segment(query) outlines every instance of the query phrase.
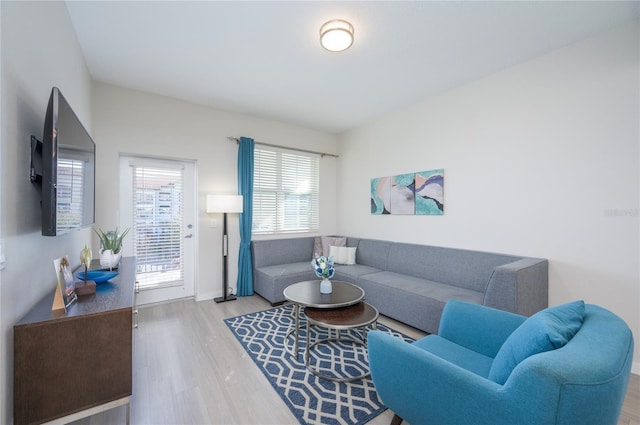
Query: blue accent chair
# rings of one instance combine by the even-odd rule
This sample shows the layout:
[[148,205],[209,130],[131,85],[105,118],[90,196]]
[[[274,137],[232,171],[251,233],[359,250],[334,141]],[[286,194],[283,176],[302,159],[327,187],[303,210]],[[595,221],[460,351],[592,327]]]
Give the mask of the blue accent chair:
[[[525,321],[534,319],[538,313],[530,318],[476,304],[449,300],[443,311],[438,335],[429,335],[410,344],[380,331],[373,331],[368,334],[368,346],[371,375],[380,399],[395,413],[392,424],[405,421],[412,425],[428,424],[459,425],[592,424],[596,425],[617,424],[628,385],[634,346],[632,333],[624,321],[611,312],[598,306],[582,303],[582,316],[573,336],[561,346],[516,360],[512,369],[508,370],[502,384],[490,378],[496,368],[494,361],[503,347],[513,343],[527,349],[529,345],[514,337],[518,328],[525,329]],[[530,332],[519,332],[526,337]]]

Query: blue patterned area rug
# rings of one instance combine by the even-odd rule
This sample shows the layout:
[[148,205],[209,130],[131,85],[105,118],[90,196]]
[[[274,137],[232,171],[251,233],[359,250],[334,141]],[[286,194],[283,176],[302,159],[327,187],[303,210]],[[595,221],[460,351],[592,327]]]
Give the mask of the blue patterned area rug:
[[[224,321],[301,424],[364,424],[387,409],[378,398],[372,381],[370,377],[347,383],[335,382],[317,377],[305,367],[303,355],[306,344],[305,320],[301,317],[300,330],[299,355],[297,359],[286,351],[283,346],[287,333],[295,324],[292,304],[228,319]],[[319,345],[312,350],[311,364],[324,373],[334,372],[337,377],[349,375],[357,376],[368,370],[366,348],[345,342],[332,342]],[[310,334],[311,343],[327,337],[326,330],[320,327],[312,326]],[[377,329],[410,341],[411,338],[379,323]],[[287,342],[293,348],[293,336],[290,335]],[[341,336],[345,338],[350,337],[343,331]]]

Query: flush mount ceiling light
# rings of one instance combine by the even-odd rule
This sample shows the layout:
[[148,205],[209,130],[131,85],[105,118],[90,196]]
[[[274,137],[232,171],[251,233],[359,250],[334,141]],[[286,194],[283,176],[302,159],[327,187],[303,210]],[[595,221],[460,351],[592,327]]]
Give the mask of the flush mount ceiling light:
[[322,25],[320,32],[320,44],[326,49],[330,51],[337,52],[346,50],[352,45],[354,37],[354,28],[350,23],[344,20],[337,19],[329,21]]

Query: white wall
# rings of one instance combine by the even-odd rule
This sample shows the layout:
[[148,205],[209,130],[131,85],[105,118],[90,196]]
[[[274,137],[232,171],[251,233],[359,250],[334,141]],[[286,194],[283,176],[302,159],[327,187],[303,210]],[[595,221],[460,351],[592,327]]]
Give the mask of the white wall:
[[6,267],[1,271],[0,304],[2,331],[0,342],[0,374],[1,378],[0,423],[12,423],[13,398],[13,325],[44,296],[53,290],[57,282],[52,260],[67,254],[75,268],[79,263],[79,251],[91,238],[90,229],[85,229],[60,237],[42,237],[41,232],[39,194],[29,180],[29,147],[31,134],[41,139],[46,108],[51,89],[54,85],[59,87],[87,129],[91,130],[90,95],[91,82],[65,6],[63,2],[11,2],[1,1],[0,5],[1,15],[2,125],[0,151],[2,182],[0,189],[2,214],[1,218],[0,237],[6,244]]
[[[640,341],[639,244],[639,70],[639,25],[621,28],[571,46],[387,116],[340,136],[338,178],[340,183],[338,233],[356,236],[544,257],[550,260],[550,306],[577,299],[607,307],[622,317],[632,329],[636,341]],[[370,178],[438,168],[445,168],[445,214],[441,216],[371,216],[369,192]],[[640,344],[636,344],[634,371],[640,374]]]
[[[93,136],[97,146],[97,179],[96,225],[108,229],[117,226],[119,200],[117,182],[118,158],[121,153],[156,156],[197,161],[198,211],[196,294],[199,300],[221,295],[222,265],[222,229],[220,216],[208,216],[205,212],[206,194],[237,194],[237,144],[227,140],[228,136],[246,136],[262,142],[305,149],[335,153],[337,136],[278,122],[213,109],[177,100],[100,83],[95,83],[93,93]],[[336,231],[336,159],[324,156],[321,160],[320,196],[321,200],[320,223],[320,234],[330,234]],[[239,239],[238,216],[231,214],[228,224],[230,238],[229,259],[229,285],[235,288],[237,276],[237,260]],[[212,217],[218,220],[217,228],[212,228],[210,224]]]

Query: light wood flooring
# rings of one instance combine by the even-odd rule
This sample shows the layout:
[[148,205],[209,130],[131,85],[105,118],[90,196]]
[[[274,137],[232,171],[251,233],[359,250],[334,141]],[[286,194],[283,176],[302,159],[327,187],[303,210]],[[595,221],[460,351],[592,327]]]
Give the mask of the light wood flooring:
[[[257,295],[219,304],[212,301],[198,302],[187,300],[139,308],[139,327],[135,332],[133,371],[134,375],[131,420],[133,424],[298,424],[296,419],[225,325],[223,319],[270,308],[269,303]],[[640,376],[632,375],[619,425],[640,425]],[[74,425],[108,424],[125,424],[125,408],[121,407],[75,422]],[[424,333],[382,316],[381,322],[416,338],[421,337]],[[371,425],[390,425],[393,414],[388,410],[368,423]]]

